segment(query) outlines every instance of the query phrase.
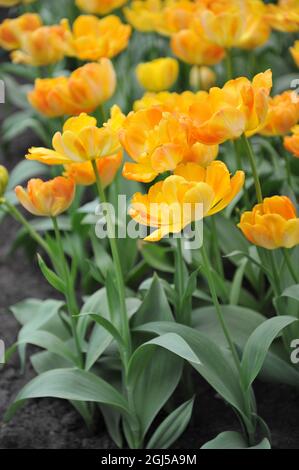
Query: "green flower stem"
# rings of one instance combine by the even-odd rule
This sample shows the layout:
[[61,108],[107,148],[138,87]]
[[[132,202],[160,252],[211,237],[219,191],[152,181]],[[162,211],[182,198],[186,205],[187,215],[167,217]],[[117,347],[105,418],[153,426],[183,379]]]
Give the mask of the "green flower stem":
[[213,303],[214,304],[217,316],[225,337],[234,360],[237,370],[241,375],[241,367],[239,357],[234,344],[231,338],[228,328],[226,324],[220,304],[218,298],[210,263],[204,244],[202,244],[201,251],[202,262],[204,270],[208,283]]
[[182,249],[182,240],[179,235],[177,239],[176,266],[178,285],[178,299],[176,311],[177,313],[177,318],[178,320],[182,320],[182,301],[184,294],[184,263]]
[[65,294],[67,306],[71,322],[71,326],[74,339],[80,368],[84,368],[82,353],[78,336],[77,331],[76,316],[80,313],[78,308],[74,290],[74,287],[69,268],[64,252],[61,236],[58,224],[56,217],[52,217],[53,226],[57,243],[62,270],[60,274],[63,278],[66,286],[66,290]]
[[[132,353],[132,347],[130,330],[125,298],[125,286],[117,243],[115,238],[113,216],[110,211],[109,203],[106,207],[106,214],[105,214],[107,225],[110,246],[116,274],[117,289],[119,293],[121,322],[121,331],[125,346],[121,352],[121,357],[123,362],[124,370],[123,378],[126,390],[131,413],[130,428],[131,433],[130,444],[129,442],[131,448],[139,448],[142,446],[139,421],[135,408],[134,401],[134,393],[127,379],[129,361]],[[107,203],[105,192],[103,188],[95,159],[92,163],[93,168],[96,179],[96,184],[100,201],[103,204]]]
[[247,155],[250,163],[254,180],[256,195],[258,203],[262,203],[263,199],[262,191],[257,169],[255,158],[251,145],[244,133],[240,138],[246,150]]
[[217,269],[218,273],[223,277],[224,277],[224,272],[221,254],[218,237],[217,229],[215,219],[216,218],[212,216],[209,220],[210,220],[211,228],[211,237],[214,254],[215,258],[215,262]]
[[227,48],[226,53],[225,59],[226,75],[227,81],[233,79],[233,67],[231,50]]
[[[240,360],[236,349],[232,339],[223,314],[218,298],[216,288],[214,282],[213,275],[210,263],[204,244],[202,244],[201,251],[202,262],[204,270],[208,283],[212,299],[216,312],[219,322],[227,342],[229,349],[230,350],[236,367],[241,381],[242,371]],[[246,429],[248,436],[249,442],[251,445],[254,441],[254,431],[255,427],[252,422],[251,403],[251,390],[245,391],[243,388],[244,402],[246,408],[246,412],[250,426],[246,424]]]
[[6,200],[4,199],[2,203],[6,208],[7,210],[15,220],[22,224],[29,234],[43,249],[50,257],[51,253],[46,242],[43,239],[31,225],[23,216],[19,210],[13,205]]
[[293,266],[290,255],[288,249],[284,248],[282,250],[286,264],[291,275],[293,279],[296,284],[299,284],[299,276]]
[[[122,270],[117,244],[114,234],[114,224],[112,214],[111,214],[109,205],[107,205],[106,216],[107,227],[109,236],[109,241],[115,269],[117,286],[119,294],[120,300],[122,335],[125,342],[126,348],[125,352],[127,357],[126,362],[127,363],[130,356],[132,347],[131,344],[131,337],[130,333],[129,324],[125,299],[125,287]],[[107,203],[105,192],[102,185],[95,159],[92,162],[94,172],[96,179],[96,183],[100,202],[104,204]]]

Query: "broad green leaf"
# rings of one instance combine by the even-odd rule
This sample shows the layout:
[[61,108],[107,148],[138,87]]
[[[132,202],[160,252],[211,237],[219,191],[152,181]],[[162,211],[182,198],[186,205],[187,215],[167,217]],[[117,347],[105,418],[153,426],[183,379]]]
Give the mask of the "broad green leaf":
[[192,414],[193,407],[194,401],[194,397],[181,405],[176,409],[161,423],[152,436],[148,443],[146,447],[148,449],[167,449],[180,437],[187,427],[191,418]]
[[[252,332],[261,324],[266,321],[266,317],[257,312],[250,309],[239,306],[229,306],[223,305],[222,309],[225,319],[233,340],[236,345],[242,350]],[[290,363],[289,358],[281,344],[272,344],[271,348],[268,352],[260,374],[261,378],[269,382],[284,383],[294,386],[299,386],[299,373]],[[205,334],[216,344],[225,350],[227,349],[227,343],[218,320],[214,307],[203,307],[193,311],[193,317],[192,326]]]
[[236,305],[240,302],[239,301],[241,290],[244,274],[248,261],[249,260],[246,259],[242,260],[240,265],[237,269],[234,276],[231,288],[229,299],[229,303],[232,305]]
[[30,360],[34,369],[37,374],[40,374],[48,371],[54,369],[63,368],[61,369],[70,368],[73,366],[72,362],[62,357],[48,351],[42,351],[31,355]]
[[152,282],[151,286],[146,295],[140,307],[133,317],[133,325],[136,326],[153,321],[163,320],[168,321],[173,321],[173,317],[172,312],[162,285],[159,278],[155,275]]
[[23,334],[21,340],[17,342],[18,345],[23,344],[30,344],[46,349],[46,350],[72,362],[73,364],[78,365],[78,362],[76,357],[72,352],[65,344],[64,342],[54,335],[46,331],[38,330],[30,332],[28,330],[27,334]]
[[271,449],[270,443],[268,439],[264,438],[260,443],[254,446],[250,447],[249,448],[244,438],[240,433],[233,431],[227,431],[219,434],[217,437],[203,445],[200,449]]
[[66,285],[64,281],[53,271],[47,267],[46,263],[45,263],[42,258],[38,253],[37,258],[38,256],[38,263],[41,270],[44,276],[51,286],[55,288],[57,290],[62,293],[65,293],[66,289]]
[[23,182],[28,180],[28,179],[50,173],[49,172],[48,168],[44,165],[35,161],[23,160],[15,166],[11,173],[10,172],[10,177],[8,185],[8,190],[12,190],[18,185]]
[[277,336],[283,329],[297,320],[296,318],[288,316],[279,316],[267,320],[257,327],[250,336],[245,346],[242,358],[241,366],[242,368],[242,376],[243,385],[247,390],[257,376],[261,369],[268,351],[272,343]]
[[76,369],[54,369],[38,376],[28,383],[18,394],[14,401],[10,406],[5,415],[5,421],[11,419],[17,410],[26,399],[37,398],[50,397],[78,401],[103,403],[117,408],[124,413],[128,413],[128,405],[124,397],[113,387],[102,379],[89,372]]
[[144,243],[141,248],[141,252],[144,259],[151,267],[158,271],[170,273],[174,273],[173,260],[170,258],[169,254],[172,250],[163,246],[156,244]]
[[128,385],[132,392],[134,405],[139,421],[141,428],[141,434],[143,439],[151,424],[158,413],[170,397],[178,385],[182,371],[182,360],[162,347],[158,347],[153,342],[139,347],[134,353],[130,361],[128,373]]
[[204,334],[192,328],[172,322],[155,322],[142,325],[136,328],[136,331],[145,331],[154,333],[158,335],[164,335],[167,333],[175,333],[184,339],[198,359],[199,363],[190,361],[190,363],[207,381],[221,396],[239,411],[244,416],[244,410],[243,393],[240,384],[238,375],[236,371],[227,360],[226,356],[220,348]]

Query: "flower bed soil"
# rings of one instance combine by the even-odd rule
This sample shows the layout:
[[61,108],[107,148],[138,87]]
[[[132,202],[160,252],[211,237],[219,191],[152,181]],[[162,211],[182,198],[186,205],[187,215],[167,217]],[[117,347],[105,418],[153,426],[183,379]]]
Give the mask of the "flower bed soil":
[[[21,387],[35,375],[28,361],[24,375],[20,373],[18,358],[16,354],[10,362],[0,370],[0,449],[19,448],[35,449],[42,448],[58,449],[62,448],[105,449],[115,447],[105,431],[100,415],[97,419],[94,433],[88,431],[79,415],[67,402],[56,399],[30,400],[7,425],[3,420],[3,415],[8,405]],[[19,326],[9,311],[9,306],[28,297],[34,297],[45,299],[56,295],[43,279],[34,262],[30,261],[21,249],[9,256],[9,250],[18,228],[16,223],[7,218],[1,223],[0,238],[0,336],[8,346],[16,340]],[[283,385],[257,383],[255,387],[260,415],[268,424],[272,432],[272,444],[274,448],[291,449],[299,449],[299,390]],[[182,449],[197,449],[207,441],[225,430],[239,430],[238,422],[230,407],[217,397],[212,389],[195,374],[197,394],[194,417],[187,430],[174,447]],[[28,133],[22,138],[12,142],[10,148],[2,149],[0,156],[0,164],[4,164],[10,169],[22,158],[28,147],[34,143],[34,136]]]

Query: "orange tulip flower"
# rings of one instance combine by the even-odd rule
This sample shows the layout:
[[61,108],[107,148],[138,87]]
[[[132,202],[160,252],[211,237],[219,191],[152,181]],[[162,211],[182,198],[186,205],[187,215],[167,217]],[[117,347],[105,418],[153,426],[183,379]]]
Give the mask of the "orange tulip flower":
[[144,32],[148,32],[157,31],[161,22],[163,7],[163,2],[160,0],[133,0],[130,4],[130,6],[123,9],[127,21],[137,30]]
[[67,115],[77,115],[83,112],[89,113],[93,111],[104,102],[111,98],[116,88],[116,75],[110,59],[102,58],[99,63],[88,63],[74,71],[69,77],[60,77],[49,79],[36,79],[34,90],[28,93],[28,99],[31,105],[41,113],[49,117],[55,117]]
[[197,34],[193,29],[186,29],[180,31],[171,37],[171,47],[174,54],[184,62],[195,65],[213,65],[222,61],[225,55],[225,50],[221,47],[210,41],[202,34]]
[[106,156],[116,154],[121,148],[118,136],[118,132],[122,123],[124,117],[118,107],[114,106],[111,111],[111,119],[100,128],[98,128],[96,119],[84,113],[77,117],[72,117],[65,122],[62,133],[58,132],[54,135],[52,143],[54,150],[43,148],[31,148],[25,158],[31,160],[36,160],[49,165],[77,163],[81,163],[97,159]]
[[115,9],[119,8],[125,4],[129,0],[76,0],[76,4],[79,8],[88,13],[101,15],[105,15],[109,13]]
[[[180,164],[175,171],[175,174],[153,185],[147,194],[136,193],[133,197],[129,213],[134,220],[143,225],[154,227],[155,231],[145,238],[146,241],[157,241],[170,233],[178,233],[192,222],[201,218],[212,215],[222,210],[231,202],[241,189],[244,183],[244,173],[240,170],[231,178],[228,170],[224,162],[214,161],[206,169],[194,163]],[[197,211],[200,204],[202,211]]]
[[293,128],[292,129],[293,134],[292,136],[288,136],[284,138],[284,144],[285,148],[297,158],[299,158],[299,125],[298,125]]
[[189,91],[185,91],[181,93],[170,92],[164,91],[165,92],[153,93],[147,92],[141,99],[135,101],[133,107],[135,111],[143,109],[147,109],[153,107],[159,107],[165,111],[182,113],[187,115],[189,111],[190,106],[199,99],[202,95],[206,97],[206,93],[201,91],[196,93]]
[[21,38],[24,34],[32,32],[42,26],[42,20],[39,15],[35,14],[28,13],[20,16],[16,18],[11,19],[7,18],[0,24],[0,46],[7,50],[12,50],[17,49],[21,47]]
[[40,179],[31,179],[28,183],[27,190],[20,186],[16,186],[15,190],[17,197],[24,208],[34,215],[38,216],[53,217],[57,216],[65,211],[69,208],[73,201],[75,193],[75,184],[73,180],[59,176],[49,181],[45,182]]
[[[64,176],[74,180],[77,185],[89,186],[96,182],[95,174],[92,165],[90,161],[82,163],[76,163],[65,165],[65,170],[63,174]],[[111,184],[115,177],[120,166],[122,162],[122,153],[121,151],[116,154],[112,155],[96,160],[98,171],[103,188],[105,188]]]
[[61,25],[43,26],[34,30],[34,31],[21,36],[21,45],[20,49],[12,52],[12,59],[14,63],[20,63],[38,66],[43,66],[55,63],[63,59],[63,57],[71,52],[70,47],[70,34],[66,22],[62,20]]
[[262,203],[255,206],[252,211],[248,211],[242,214],[240,222],[238,226],[249,241],[254,244],[270,250],[282,247],[291,248],[299,243],[299,220],[297,217],[295,207],[290,199],[285,196],[272,196],[274,197],[265,198]]
[[269,106],[268,113],[265,125],[260,131],[259,133],[263,135],[272,136],[279,135],[283,135],[289,132],[297,123],[299,119],[299,102],[297,102],[298,99],[292,91],[288,91],[269,99]]
[[272,28],[284,32],[299,32],[299,7],[298,2],[288,2],[286,3],[277,5],[269,4],[267,6],[267,13],[266,18]]
[[227,82],[222,89],[215,87],[210,89],[208,94],[203,93],[197,97],[197,102],[190,106],[189,114],[194,124],[194,132],[198,140],[206,145],[219,144],[230,139],[235,139],[239,137],[244,133],[251,135],[259,131],[264,125],[266,120],[268,109],[268,98],[272,84],[272,72],[269,70],[264,73],[259,74],[255,76],[251,83],[246,77],[241,77]]
[[75,21],[73,25],[72,38],[73,55],[82,60],[88,60],[95,61],[101,58],[111,58],[117,55],[127,47],[131,32],[131,26],[123,24],[117,16],[113,15],[109,15],[102,19],[100,19],[92,15],[80,15]]

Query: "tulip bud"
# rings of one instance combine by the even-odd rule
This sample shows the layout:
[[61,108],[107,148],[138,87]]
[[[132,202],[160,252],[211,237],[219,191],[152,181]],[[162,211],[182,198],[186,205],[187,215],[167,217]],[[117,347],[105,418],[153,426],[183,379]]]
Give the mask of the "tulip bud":
[[7,170],[4,166],[0,165],[0,196],[1,198],[4,194],[9,180],[9,175]]
[[207,91],[215,84],[216,80],[216,75],[214,71],[210,68],[206,66],[198,66],[194,65],[191,69],[190,74],[190,83],[191,87],[195,90],[203,90]]

